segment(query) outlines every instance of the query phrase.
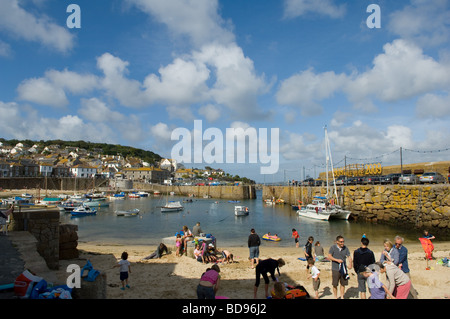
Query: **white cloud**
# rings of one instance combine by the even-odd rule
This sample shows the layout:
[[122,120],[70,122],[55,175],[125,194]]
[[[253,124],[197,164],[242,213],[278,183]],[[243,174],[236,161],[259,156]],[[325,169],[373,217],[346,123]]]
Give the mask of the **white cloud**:
[[39,42],[46,46],[50,47],[64,53],[68,51],[73,47],[74,41],[74,36],[69,32],[67,28],[58,25],[51,21],[45,16],[36,17],[36,16],[28,12],[20,6],[18,0],[2,0],[0,3],[0,31],[5,31],[21,39],[28,41]]
[[61,87],[55,86],[52,82],[45,78],[34,78],[25,80],[21,83],[17,89],[18,93],[19,100],[24,100],[39,104],[44,105],[55,107],[62,107],[68,105],[68,100],[66,96],[65,92]]
[[129,62],[121,60],[120,58],[114,56],[109,53],[105,53],[97,59],[97,65],[99,69],[103,71],[105,77],[101,79],[101,85],[108,95],[117,99],[122,105],[130,107],[137,107],[145,105],[148,103],[148,99],[142,90],[142,86],[139,81],[126,78],[125,76],[128,72],[128,68]]
[[298,73],[283,81],[276,95],[278,103],[301,108],[302,115],[308,116],[320,114],[322,110],[320,102],[340,92],[345,93],[348,99],[356,109],[367,112],[374,112],[376,108],[374,101],[395,102],[405,99],[419,97],[424,94],[447,89],[450,85],[450,63],[444,60],[438,61],[424,54],[421,48],[411,42],[400,39],[384,45],[384,52],[374,58],[372,68],[360,73],[354,71],[351,75],[336,74],[332,71],[320,73],[316,73],[311,69]]
[[218,11],[219,4],[217,0],[198,0],[194,1],[176,0],[167,0],[163,1],[157,0],[128,0],[128,2],[135,5],[144,12],[154,17],[159,21],[167,26],[170,31],[176,36],[187,36],[196,46],[200,46],[206,43],[214,42],[229,43],[234,41],[234,35],[225,26],[225,21],[219,16]]
[[307,116],[322,114],[323,108],[318,102],[331,97],[335,92],[342,88],[347,78],[343,73],[338,75],[333,72],[327,72],[315,74],[311,68],[307,70],[294,75],[282,82],[280,88],[276,94],[277,102],[283,105],[292,105],[300,108],[302,115]]
[[210,72],[204,64],[196,61],[187,61],[177,57],[172,63],[159,69],[160,77],[153,74],[149,75],[144,81],[144,85],[151,101],[161,101],[168,104],[181,105],[187,105],[198,102],[205,101],[208,97],[208,88],[206,84]]
[[313,13],[330,17],[331,18],[340,18],[344,16],[346,12],[346,6],[342,4],[336,4],[334,0],[284,0],[284,16],[287,18],[293,18]]
[[391,13],[389,16],[389,21],[387,26],[388,30],[400,36],[405,39],[410,40],[422,45],[429,45],[433,46],[447,43],[450,36],[450,27],[448,23],[450,16],[449,4],[448,0],[412,0],[411,4],[407,5],[402,9]]
[[169,126],[165,123],[160,122],[150,127],[150,130],[154,138],[165,141],[169,141],[171,138],[172,130],[167,127]]
[[214,122],[218,120],[221,116],[221,111],[219,107],[215,105],[211,104],[210,104],[200,107],[198,113],[203,116],[210,122]]
[[226,46],[213,44],[204,46],[200,51],[193,53],[193,59],[210,66],[214,70],[215,82],[211,88],[210,93],[215,102],[228,108],[233,112],[232,116],[245,119],[259,119],[268,117],[268,113],[262,112],[258,105],[257,99],[259,95],[265,93],[268,89],[271,86],[265,82],[264,75],[258,76],[255,71],[253,61],[245,56],[241,48],[234,44]]
[[421,118],[432,118],[441,119],[450,116],[450,94],[445,95],[425,94],[424,96],[417,100],[416,111],[417,115]]
[[377,56],[373,62],[373,68],[356,76],[354,79],[349,82],[348,86],[345,90],[352,101],[357,102],[368,97],[375,97],[383,101],[392,102],[417,96],[434,90],[446,88],[450,87],[450,65],[440,63],[432,58],[423,54],[423,51],[417,46],[410,42],[403,40],[396,40],[384,46],[384,53]]
[[82,106],[79,110],[79,112],[85,119],[96,122],[103,122],[107,123],[112,122],[119,122],[123,120],[125,116],[118,112],[112,111],[105,103],[100,100],[96,98],[92,98],[88,99],[81,99],[81,106]]
[[89,74],[80,74],[66,70],[62,71],[50,70],[45,73],[44,77],[24,80],[17,88],[19,100],[23,100],[43,105],[57,107],[62,107],[68,105],[69,102],[66,95],[66,90],[71,93],[78,94],[86,93],[91,91],[98,87],[98,78]]

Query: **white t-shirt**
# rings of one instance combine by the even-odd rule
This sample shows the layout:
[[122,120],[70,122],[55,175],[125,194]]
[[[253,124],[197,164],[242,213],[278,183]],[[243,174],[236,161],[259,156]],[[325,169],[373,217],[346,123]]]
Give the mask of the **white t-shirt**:
[[128,272],[129,270],[130,262],[127,260],[121,259],[119,262],[120,268],[120,272]]
[[317,277],[320,273],[319,269],[318,269],[315,265],[311,267],[310,270],[311,274],[313,279],[317,278]]

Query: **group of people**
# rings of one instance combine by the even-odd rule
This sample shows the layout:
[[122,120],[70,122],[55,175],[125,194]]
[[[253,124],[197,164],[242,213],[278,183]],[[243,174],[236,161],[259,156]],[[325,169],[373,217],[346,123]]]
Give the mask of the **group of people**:
[[[335,243],[330,248],[327,256],[324,256],[324,250],[319,241],[315,242],[313,251],[314,238],[310,235],[303,249],[307,265],[306,269],[309,274],[307,278],[312,280],[315,298],[319,298],[320,276],[320,271],[315,265],[315,261],[330,261],[331,265],[333,294],[336,299],[344,297],[345,289],[350,279],[349,270],[353,268],[357,276],[359,294],[361,299],[366,299],[367,286],[370,293],[370,299],[405,299],[409,296],[417,299],[417,293],[411,283],[410,272],[408,264],[408,249],[403,245],[404,239],[399,236],[395,236],[395,244],[386,238],[384,242],[384,248],[378,261],[376,260],[373,252],[368,248],[369,240],[364,233],[361,239],[361,246],[353,252],[353,259],[348,248],[345,244],[344,236],[337,236]],[[265,290],[266,298],[268,294],[268,288],[269,280],[266,273],[269,273],[275,282],[274,271],[285,264],[281,258],[277,261],[271,259],[259,261],[259,252],[260,240],[254,229],[252,229],[248,239],[249,257],[252,269],[256,267],[256,280],[254,292],[255,299],[261,276],[262,274],[266,285]],[[299,235],[296,229],[292,229],[292,234],[296,247],[299,247]],[[379,277],[382,273],[386,275],[387,283],[383,284]],[[425,237],[435,238],[425,232]],[[338,298],[338,287],[340,287],[340,295]]]

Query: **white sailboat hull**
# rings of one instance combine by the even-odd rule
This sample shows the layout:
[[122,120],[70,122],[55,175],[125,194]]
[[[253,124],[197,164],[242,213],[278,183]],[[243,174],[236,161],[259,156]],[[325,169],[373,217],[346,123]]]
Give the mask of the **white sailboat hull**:
[[307,208],[303,208],[305,209],[298,210],[297,213],[298,216],[304,217],[317,220],[322,220],[326,221],[329,220],[331,214],[327,212],[317,212],[314,210],[309,209]]

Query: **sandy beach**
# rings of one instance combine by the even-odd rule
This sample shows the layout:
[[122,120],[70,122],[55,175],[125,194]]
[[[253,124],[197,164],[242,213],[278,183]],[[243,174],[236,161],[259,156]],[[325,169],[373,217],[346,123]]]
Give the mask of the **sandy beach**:
[[[212,264],[203,264],[187,256],[177,257],[174,251],[159,259],[141,260],[155,251],[156,246],[124,246],[111,244],[85,243],[79,242],[80,258],[73,260],[60,261],[60,269],[57,274],[60,280],[65,281],[67,265],[75,263],[83,267],[89,258],[94,268],[105,272],[107,276],[107,299],[196,299],[196,289],[200,276]],[[424,253],[420,243],[404,243],[409,252],[408,258],[411,275],[412,283],[418,293],[418,299],[440,299],[450,296],[450,268],[435,263],[439,260],[450,255],[450,242],[435,242],[434,260],[429,261],[430,270],[426,270],[427,262],[424,258]],[[252,299],[255,279],[255,270],[250,268],[250,263],[248,259],[249,252],[247,247],[223,247],[217,246],[218,250],[227,249],[235,255],[235,262],[231,264],[219,263],[222,281],[217,295],[235,299]],[[280,281],[293,285],[299,284],[304,286],[311,295],[313,291],[311,279],[307,279],[306,262],[297,259],[304,256],[302,248],[296,248],[293,243],[293,248],[260,247],[260,259],[273,258],[283,258],[287,264],[281,268]],[[319,299],[334,299],[331,284],[331,262],[317,262],[316,264],[320,271],[321,283],[319,291]],[[120,283],[118,268],[112,268],[118,262],[123,251],[127,251],[131,265],[131,273],[129,279],[130,288],[122,292]],[[345,299],[359,299],[357,288],[357,278],[353,270],[350,270],[351,277],[344,296]],[[382,248],[382,242],[369,245],[378,261]],[[263,280],[258,292],[258,298],[264,299]],[[348,247],[353,257],[353,251],[359,247]],[[384,273],[380,278],[382,282],[387,283]],[[330,247],[324,247],[326,254]],[[272,281],[269,288],[273,288]]]

